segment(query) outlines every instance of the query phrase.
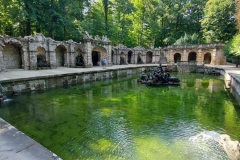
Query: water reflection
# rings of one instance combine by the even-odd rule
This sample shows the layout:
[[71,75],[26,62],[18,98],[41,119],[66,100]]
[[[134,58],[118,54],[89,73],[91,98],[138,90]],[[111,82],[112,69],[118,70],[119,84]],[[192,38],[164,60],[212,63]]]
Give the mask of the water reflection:
[[182,82],[180,86],[172,86],[148,87],[137,82],[138,77],[131,77],[75,86],[65,89],[61,88],[48,91],[40,94],[36,93],[32,95],[22,95],[17,97],[11,102],[0,107],[0,116],[11,123],[24,132],[29,135],[64,159],[155,159],[227,159],[226,155],[219,146],[212,143],[206,144],[202,143],[194,144],[189,138],[200,133],[205,130],[229,134],[235,139],[240,140],[239,134],[240,130],[239,116],[240,112],[234,107],[232,99],[224,89],[222,80],[212,77],[193,74],[179,75]]

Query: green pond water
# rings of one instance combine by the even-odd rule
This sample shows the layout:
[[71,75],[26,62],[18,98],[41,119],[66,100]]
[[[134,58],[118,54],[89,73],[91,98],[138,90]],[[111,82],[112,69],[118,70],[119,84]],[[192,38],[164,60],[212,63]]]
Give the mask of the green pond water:
[[170,86],[148,87],[137,82],[139,75],[123,78],[103,81],[87,84],[49,90],[39,93],[35,93],[11,97],[13,100],[0,106],[0,117],[7,121],[65,160],[74,159],[84,159],[95,160],[108,159],[153,160],[163,160],[167,159],[176,160],[228,159],[228,157],[215,139],[218,134],[229,134],[233,140],[240,140],[240,108],[230,93],[224,89],[224,85],[223,80],[218,77],[208,76],[197,74],[178,74],[181,81],[181,86]]

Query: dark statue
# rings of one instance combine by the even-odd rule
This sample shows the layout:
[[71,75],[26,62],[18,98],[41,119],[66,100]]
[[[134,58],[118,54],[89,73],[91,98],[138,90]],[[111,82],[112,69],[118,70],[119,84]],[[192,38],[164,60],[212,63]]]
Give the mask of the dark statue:
[[164,70],[161,64],[156,68],[158,69],[150,71],[148,74],[142,74],[140,78],[141,83],[146,84],[150,86],[158,85],[169,84],[180,84],[180,79],[179,81],[178,77],[172,76],[170,76],[170,74]]
[[50,67],[50,62],[49,64],[46,60],[46,56],[41,54],[38,54],[37,57],[37,67]]
[[126,64],[125,63],[125,61],[123,57],[120,57],[120,65]]
[[78,55],[76,58],[76,66],[84,66],[84,60],[82,55]]

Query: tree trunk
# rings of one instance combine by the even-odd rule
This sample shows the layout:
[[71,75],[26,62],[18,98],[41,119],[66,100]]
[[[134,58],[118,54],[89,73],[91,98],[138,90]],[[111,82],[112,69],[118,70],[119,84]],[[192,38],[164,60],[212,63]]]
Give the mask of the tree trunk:
[[36,26],[36,31],[37,33],[41,33],[41,31],[40,24],[38,22]]
[[52,13],[51,18],[51,38],[54,39],[54,14],[53,16],[54,12],[54,0],[51,0],[51,9]]
[[109,31],[108,26],[108,7],[109,1],[107,0],[103,0],[104,9],[104,13],[105,25],[105,29],[107,37],[109,37],[109,36],[108,29]]
[[236,57],[236,68],[238,68],[239,62],[239,57]]
[[26,24],[25,22],[26,28],[26,35],[31,35],[31,27],[30,12],[30,8],[28,2],[29,1],[25,1],[25,8],[27,13],[26,20]]

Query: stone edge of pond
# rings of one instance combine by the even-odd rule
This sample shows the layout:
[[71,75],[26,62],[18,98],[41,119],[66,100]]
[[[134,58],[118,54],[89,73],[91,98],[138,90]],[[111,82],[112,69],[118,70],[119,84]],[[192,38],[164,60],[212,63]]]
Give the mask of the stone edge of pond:
[[212,68],[216,69],[216,72],[219,72],[223,77],[224,75],[224,80],[226,89],[229,89],[230,91],[237,101],[239,106],[240,106],[240,68],[237,68],[233,65],[223,65],[219,66],[211,65],[206,65],[207,68]]
[[61,158],[43,146],[14,127],[1,118],[0,119],[0,159],[6,159],[17,160],[24,159],[45,160],[62,160]]
[[12,95],[17,95],[23,93],[34,91],[43,90],[50,88],[54,88],[63,86],[80,84],[85,83],[108,79],[125,76],[138,73],[142,73],[146,70],[154,68],[158,66],[158,64],[145,65],[147,66],[141,65],[137,66],[133,65],[119,66],[110,66],[105,69],[99,67],[97,68],[82,68],[81,70],[73,68],[62,68],[50,70],[26,71],[20,70],[22,71],[10,71],[7,73],[3,73],[0,77],[0,91],[6,94],[7,96]]

